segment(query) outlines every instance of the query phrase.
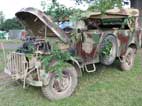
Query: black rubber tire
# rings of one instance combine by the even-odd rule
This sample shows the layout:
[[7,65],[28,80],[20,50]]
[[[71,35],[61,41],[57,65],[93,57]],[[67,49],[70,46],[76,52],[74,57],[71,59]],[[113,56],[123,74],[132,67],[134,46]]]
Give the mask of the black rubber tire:
[[48,85],[47,86],[43,86],[42,89],[43,95],[49,99],[50,100],[58,100],[71,96],[73,92],[74,92],[76,87],[77,87],[78,81],[78,77],[77,72],[73,66],[69,67],[68,67],[62,71],[64,72],[62,73],[66,73],[69,74],[71,81],[70,86],[66,89],[64,90],[66,91],[59,92],[59,93],[53,89],[56,89],[53,87],[55,82],[54,83],[56,76],[57,75],[52,75]]
[[[116,57],[117,53],[117,41],[115,36],[114,38],[114,36],[110,34],[111,35],[107,35],[107,36],[103,38],[101,45],[100,52],[100,62],[105,65],[111,65],[114,61]],[[112,50],[111,48],[112,53],[109,53],[111,54],[107,56],[103,56],[102,53],[102,48],[104,48],[106,40],[107,42],[109,40],[112,44]]]
[[[131,70],[134,64],[135,57],[136,53],[136,49],[134,48],[129,47],[126,52],[125,56],[123,58],[121,63],[121,67],[122,71],[127,71]],[[128,56],[129,56],[129,57],[128,58]]]

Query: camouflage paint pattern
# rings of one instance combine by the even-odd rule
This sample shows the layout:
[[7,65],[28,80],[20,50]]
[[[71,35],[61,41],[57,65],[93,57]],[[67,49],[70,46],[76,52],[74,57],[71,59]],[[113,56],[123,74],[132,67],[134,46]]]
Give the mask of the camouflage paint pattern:
[[[103,19],[108,18],[119,18],[126,17],[128,18],[128,22],[127,23],[129,27],[129,29],[118,29],[100,30],[96,30],[90,31],[88,30],[84,32],[83,33],[84,38],[86,38],[86,36],[93,39],[92,40],[95,42],[91,45],[93,45],[93,49],[88,43],[88,46],[83,45],[84,42],[88,42],[86,41],[88,40],[84,41],[84,40],[77,43],[76,49],[77,51],[77,55],[83,59],[85,63],[86,62],[91,61],[91,60],[95,60],[95,58],[99,57],[99,50],[101,45],[101,41],[102,41],[104,37],[110,34],[116,37],[117,42],[116,43],[118,47],[117,50],[117,57],[121,57],[125,54],[128,47],[133,44],[134,45],[138,48],[139,48],[142,36],[142,31],[138,28],[141,21],[138,20],[139,12],[137,9],[111,9],[113,10],[108,10],[105,15],[97,14],[90,13],[92,14],[88,17],[87,15],[87,18],[99,18]],[[87,51],[87,48],[89,48],[92,50],[88,53]],[[85,48],[86,48],[86,49],[82,49]],[[86,47],[83,47],[84,46]]]
[[[141,21],[140,20],[138,16],[139,16],[139,11],[136,9],[110,9],[112,10],[107,10],[105,14],[101,14],[100,12],[94,13],[90,13],[90,15],[87,14],[86,18],[92,18],[103,19],[108,18],[106,19],[113,18],[127,18],[127,23],[129,27],[129,29],[117,29],[113,28],[108,30],[99,29],[93,30],[87,30],[85,25],[84,29],[79,36],[82,36],[82,39],[76,42],[74,46],[76,52],[76,56],[80,57],[83,61],[83,62],[87,62],[92,61],[99,57],[99,51],[103,38],[109,34],[110,34],[116,37],[117,42],[116,43],[118,48],[117,49],[117,57],[119,57],[123,56],[126,52],[127,48],[132,44],[134,44],[138,49],[142,36],[142,32],[140,29],[139,25]],[[28,9],[23,9],[20,11],[16,13],[17,18],[25,23],[26,23],[26,25],[34,34],[35,35],[45,36],[45,27],[46,25],[48,35],[52,35],[51,36],[55,35],[60,38],[64,42],[69,44],[71,42],[70,41],[67,34],[56,25],[55,25],[50,17],[45,15],[44,13],[40,11],[33,8],[26,8]],[[81,26],[77,28],[81,28],[83,25],[82,23]],[[79,23],[81,23],[80,20]],[[29,16],[31,17],[26,17]]]
[[[59,49],[64,50],[65,50],[69,52],[73,51],[74,55],[70,59],[77,65],[80,70],[79,71],[87,65],[89,64],[93,64],[93,71],[91,70],[93,73],[96,69],[93,63],[97,63],[101,61],[99,60],[100,54],[100,49],[102,46],[102,42],[106,36],[110,35],[110,34],[114,36],[116,38],[116,42],[117,57],[122,57],[125,55],[127,48],[131,45],[136,46],[138,49],[141,44],[142,40],[142,37],[141,22],[139,15],[139,11],[136,9],[117,9],[109,10],[104,14],[99,13],[101,12],[93,13],[89,14],[91,15],[87,15],[86,19],[115,19],[119,19],[126,18],[128,28],[123,28],[115,27],[104,29],[98,28],[91,30],[88,28],[86,24],[84,24],[85,20],[83,19],[77,22],[76,23],[75,30],[73,30],[74,37],[78,38],[72,43],[70,38],[68,37],[69,35],[55,24],[50,17],[50,16],[45,15],[43,12],[33,8],[25,8],[27,9],[23,9],[16,13],[16,17],[20,20],[28,31],[32,32],[34,36],[39,36],[43,39],[44,38],[45,40],[47,36],[52,37],[51,42],[50,42],[52,45],[52,42],[57,42],[54,40],[59,40],[64,43],[62,44],[58,44],[61,48]],[[24,82],[23,86],[25,86],[26,78],[30,73],[26,73],[29,71],[27,67],[28,62],[26,58],[24,53],[20,54],[16,52],[15,51],[9,61],[9,71],[13,69],[14,71],[15,72],[20,73],[22,72],[27,74],[21,74],[21,76],[18,75],[16,78],[24,78]],[[36,72],[38,80],[32,79],[30,79],[28,83],[31,85],[35,86],[39,86],[48,85],[51,75],[49,72],[48,74],[42,69],[41,69]],[[38,70],[41,65],[41,62],[33,58],[33,61],[30,61],[30,66],[34,67],[34,64],[36,69],[36,66]],[[25,58],[25,66],[21,63]],[[36,70],[33,70],[29,72],[33,72]],[[15,65],[11,64],[15,63]],[[21,59],[19,57],[20,55]],[[42,81],[40,79],[41,77]]]
[[[113,31],[99,32],[98,34],[94,34],[95,32],[96,31],[92,32],[85,32],[84,36],[86,36],[94,41],[92,45],[91,44],[89,41],[90,45],[88,44],[87,46],[82,44],[85,42],[87,43],[87,39],[86,41],[78,42],[76,46],[77,54],[80,57],[86,62],[91,61],[93,58],[93,60],[97,57],[99,56],[99,49],[101,45],[101,40],[102,42],[103,38],[109,34],[110,34],[116,37],[117,41],[116,43],[118,47],[117,50],[117,57],[121,57],[125,54],[128,47],[132,44],[134,44],[138,49],[139,47],[139,43],[140,39],[139,39],[142,33],[142,31],[136,31],[132,32],[129,30],[111,30]],[[87,51],[88,49],[86,48],[90,48],[89,52]],[[83,47],[84,46],[86,47]],[[84,49],[85,48],[87,49]]]

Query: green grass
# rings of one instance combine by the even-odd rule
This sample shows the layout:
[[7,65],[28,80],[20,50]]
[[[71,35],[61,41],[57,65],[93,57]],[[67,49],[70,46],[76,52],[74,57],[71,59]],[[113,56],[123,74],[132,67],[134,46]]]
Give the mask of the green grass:
[[16,43],[17,44],[23,42],[20,40],[10,40],[0,39],[0,43]]
[[5,50],[4,53],[2,49],[0,49],[0,71],[1,73],[4,69],[4,68],[6,61],[7,56],[9,53],[10,52],[13,50]]
[[142,106],[142,57],[141,59],[140,54],[138,55],[137,55],[134,68],[130,71],[124,72],[120,71],[120,69],[117,61],[112,66],[106,67],[108,66],[97,65],[98,70],[96,72],[88,74],[89,73],[84,73],[83,77],[79,79],[79,84],[74,94],[70,97],[62,100],[56,101],[52,101],[52,102],[48,100],[44,97],[42,95],[40,88],[30,87],[32,86],[25,88],[27,89],[23,89],[21,85],[14,84],[8,85],[4,87],[0,87],[0,106]]
[[4,59],[2,54],[0,50],[0,72],[3,70],[4,66]]

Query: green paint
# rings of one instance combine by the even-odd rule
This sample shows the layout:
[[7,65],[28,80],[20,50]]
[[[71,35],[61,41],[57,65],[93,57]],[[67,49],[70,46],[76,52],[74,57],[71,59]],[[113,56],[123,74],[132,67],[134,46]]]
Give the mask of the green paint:
[[96,41],[94,42],[98,44],[100,40],[100,34],[94,33],[92,37],[93,37],[93,40]]

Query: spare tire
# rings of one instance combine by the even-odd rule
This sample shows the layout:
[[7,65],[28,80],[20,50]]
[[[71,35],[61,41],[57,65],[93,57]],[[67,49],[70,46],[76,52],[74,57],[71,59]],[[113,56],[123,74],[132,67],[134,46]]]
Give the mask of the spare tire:
[[100,62],[105,65],[111,65],[114,61],[116,57],[117,53],[117,42],[116,37],[110,34],[106,36],[105,36],[102,41],[101,43],[100,54]]

